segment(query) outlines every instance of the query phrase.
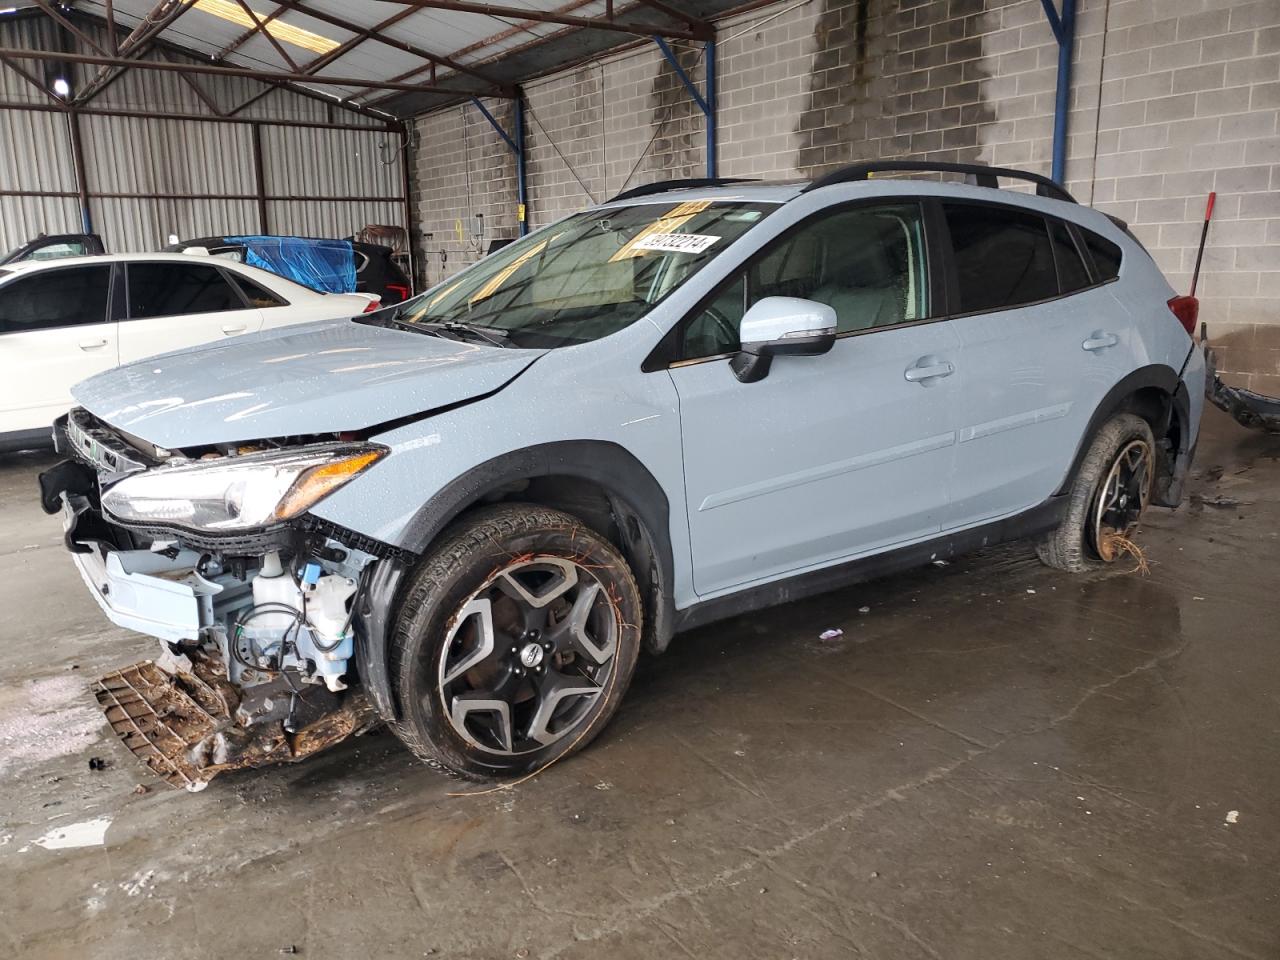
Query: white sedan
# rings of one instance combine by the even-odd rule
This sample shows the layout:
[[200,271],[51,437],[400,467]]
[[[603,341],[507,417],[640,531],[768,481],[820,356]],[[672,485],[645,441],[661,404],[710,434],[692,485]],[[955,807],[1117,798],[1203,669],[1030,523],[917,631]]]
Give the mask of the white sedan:
[[91,375],[148,356],[275,327],[357,315],[377,308],[379,298],[366,294],[322,294],[258,268],[224,259],[188,254],[127,254],[22,262],[0,267],[0,452],[49,443],[51,422],[72,406],[70,387]]

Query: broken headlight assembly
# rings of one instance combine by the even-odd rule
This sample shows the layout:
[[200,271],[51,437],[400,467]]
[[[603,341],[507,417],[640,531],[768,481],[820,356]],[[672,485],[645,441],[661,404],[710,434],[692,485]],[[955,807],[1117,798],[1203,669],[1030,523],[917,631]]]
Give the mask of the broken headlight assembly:
[[377,462],[389,451],[376,444],[339,443],[299,447],[164,466],[129,476],[109,488],[102,496],[103,511],[121,523],[183,528],[212,533],[238,533],[272,525],[294,518]]

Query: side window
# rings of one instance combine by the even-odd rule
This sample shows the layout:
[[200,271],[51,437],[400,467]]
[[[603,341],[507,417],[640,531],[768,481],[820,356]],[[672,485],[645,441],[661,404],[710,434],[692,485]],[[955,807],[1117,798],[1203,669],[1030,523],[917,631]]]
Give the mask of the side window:
[[950,232],[959,291],[958,313],[988,312],[1049,299],[1059,295],[1056,270],[1045,218],[1038,214],[1008,207],[974,203],[943,203],[943,211]]
[[167,262],[130,262],[127,269],[130,318],[137,319],[246,309],[239,294],[224,278],[221,272],[211,265]]
[[1104,282],[1117,278],[1120,269],[1122,256],[1121,248],[1111,241],[1082,227],[1079,232],[1093,261],[1098,282]]
[[837,333],[860,331],[923,319],[930,315],[923,219],[919,203],[905,203],[879,206],[857,206],[826,213],[804,223],[770,245],[741,272],[721,285],[710,301],[686,322],[681,357],[689,360],[738,350],[738,328],[747,309],[760,299],[773,296],[799,297],[827,304],[837,312]]
[[1063,222],[1051,219],[1049,223],[1054,256],[1057,267],[1060,292],[1064,294],[1073,292],[1090,286],[1091,280],[1083,259],[1067,227]]
[[111,266],[104,265],[43,271],[17,279],[0,288],[0,334],[101,323],[106,320],[110,287]]
[[22,259],[39,261],[69,257],[86,256],[87,252],[83,241],[70,241],[55,244],[51,244],[39,247]]
[[229,270],[228,275],[251,305],[256,308],[266,308],[282,306],[287,306],[288,302],[276,294],[250,279]]

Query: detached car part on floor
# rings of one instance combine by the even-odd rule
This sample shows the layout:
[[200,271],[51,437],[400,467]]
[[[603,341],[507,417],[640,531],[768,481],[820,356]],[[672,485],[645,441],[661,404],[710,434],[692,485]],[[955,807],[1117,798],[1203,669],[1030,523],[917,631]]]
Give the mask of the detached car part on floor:
[[[44,509],[64,514],[67,544],[91,592],[112,622],[159,638],[161,657],[103,679],[98,695],[124,742],[169,782],[195,788],[224,769],[299,758],[380,718],[424,761],[449,774],[485,779],[531,772],[588,744],[616,711],[642,647],[660,653],[679,630],[1014,538],[1037,537],[1044,562],[1068,571],[1095,569],[1124,555],[1147,504],[1176,505],[1194,453],[1204,395],[1203,358],[1191,340],[1187,306],[1127,232],[1038,176],[975,166],[892,163],[851,167],[811,184],[651,185],[531,234],[416,299],[366,316],[171,354],[84,381],[55,434],[68,459],[41,476]],[[869,178],[871,173],[927,168],[970,174],[979,185]],[[994,190],[997,174],[1032,181],[1039,195]]]
[[1280,434],[1280,399],[1260,394],[1245,388],[1229,386],[1222,381],[1217,372],[1216,358],[1208,342],[1207,330],[1202,327],[1201,341],[1205,348],[1206,366],[1206,394],[1209,401],[1245,427]]

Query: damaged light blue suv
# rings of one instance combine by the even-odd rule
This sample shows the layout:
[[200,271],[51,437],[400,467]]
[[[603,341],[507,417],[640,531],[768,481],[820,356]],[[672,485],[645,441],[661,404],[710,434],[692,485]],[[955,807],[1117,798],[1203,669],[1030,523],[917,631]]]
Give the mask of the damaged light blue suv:
[[[897,161],[846,168],[811,183],[685,182],[644,187],[537,231],[416,298],[365,317],[280,330],[138,362],[83,382],[54,433],[66,459],[40,478],[45,509],[64,513],[67,544],[88,587],[112,622],[160,638],[162,656],[101,678],[95,693],[124,742],[169,782],[198,789],[220,770],[299,758],[383,720],[429,765],[467,778],[518,775],[584,746],[614,715],[642,648],[657,652],[691,626],[1013,538],[1034,538],[1046,564],[1079,572],[1117,559],[1147,504],[1176,505],[1196,445],[1205,365],[1192,340],[1196,301],[1177,295],[1124,226],[1078,204],[1050,180],[1012,170]],[[966,174],[966,183],[885,177],[924,169]],[[1035,193],[998,189],[997,176],[1034,184]]]

